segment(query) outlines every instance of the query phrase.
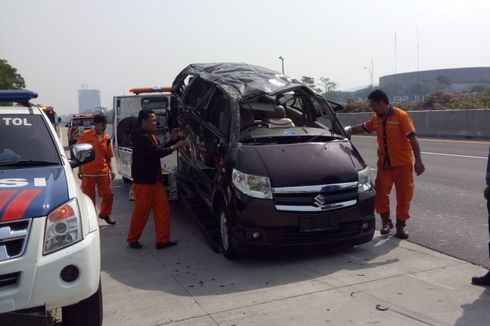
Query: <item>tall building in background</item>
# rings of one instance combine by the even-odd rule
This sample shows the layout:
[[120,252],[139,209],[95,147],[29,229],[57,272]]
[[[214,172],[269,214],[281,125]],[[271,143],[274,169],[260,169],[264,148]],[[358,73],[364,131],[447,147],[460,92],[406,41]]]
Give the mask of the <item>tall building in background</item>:
[[79,113],[82,114],[89,112],[101,106],[100,91],[96,89],[88,89],[86,85],[82,85],[82,88],[78,90]]

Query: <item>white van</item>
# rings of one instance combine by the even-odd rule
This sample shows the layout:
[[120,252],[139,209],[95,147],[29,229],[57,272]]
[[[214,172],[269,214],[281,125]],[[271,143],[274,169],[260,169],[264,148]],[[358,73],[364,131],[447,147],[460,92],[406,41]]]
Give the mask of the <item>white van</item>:
[[[113,136],[113,143],[118,171],[126,183],[132,182],[131,171],[131,163],[132,151],[131,134],[137,123],[137,118],[140,110],[145,109],[150,109],[154,111],[157,117],[157,137],[162,145],[170,141],[170,129],[169,125],[170,115],[170,88],[163,87],[161,88],[134,88],[129,90],[134,95],[122,96],[115,96],[113,99],[114,119]],[[178,198],[177,193],[177,183],[175,174],[177,170],[177,165],[176,152],[161,159],[162,176],[169,200],[175,200]]]

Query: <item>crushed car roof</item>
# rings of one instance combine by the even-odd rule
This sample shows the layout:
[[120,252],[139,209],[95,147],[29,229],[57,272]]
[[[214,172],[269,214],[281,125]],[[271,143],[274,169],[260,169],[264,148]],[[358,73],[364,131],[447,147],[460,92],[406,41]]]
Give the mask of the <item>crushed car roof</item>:
[[175,80],[173,87],[180,83],[187,75],[199,75],[200,78],[222,85],[229,85],[235,88],[240,94],[242,98],[246,98],[258,96],[262,94],[273,95],[277,93],[300,87],[307,88],[304,84],[297,80],[270,69],[243,63],[202,63],[200,64],[191,64],[184,69]]

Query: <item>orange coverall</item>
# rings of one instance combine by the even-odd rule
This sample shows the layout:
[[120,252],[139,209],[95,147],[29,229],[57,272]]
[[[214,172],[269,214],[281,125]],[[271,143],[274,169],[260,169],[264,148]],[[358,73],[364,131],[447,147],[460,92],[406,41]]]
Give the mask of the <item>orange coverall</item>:
[[[161,168],[147,171],[152,173],[154,182],[150,183],[139,183],[133,173],[134,181],[132,187],[135,199],[131,220],[130,229],[127,238],[127,243],[138,241],[141,236],[151,211],[153,211],[156,231],[156,244],[163,244],[168,243],[170,239],[170,209],[167,195],[161,180]],[[171,150],[167,153],[157,151],[156,157],[139,149],[136,155],[137,146],[141,143],[135,140],[133,152],[133,165],[135,165],[135,156],[141,155],[145,162],[154,161],[159,168],[160,158],[171,153]],[[146,135],[142,139],[147,141],[146,145],[151,147],[159,145],[158,139],[153,135],[142,133]]]
[[97,186],[99,196],[101,199],[99,216],[108,216],[112,213],[113,199],[113,193],[111,183],[110,169],[109,166],[110,160],[114,155],[112,146],[108,134],[104,133],[101,138],[97,135],[95,129],[90,129],[92,130],[85,131],[77,143],[88,143],[93,146],[95,154],[95,159],[91,162],[85,164],[80,167],[82,175],[82,191],[91,198],[96,207],[96,188]]
[[364,129],[370,133],[375,131],[377,135],[378,148],[377,152],[378,156],[377,168],[378,167],[375,185],[376,194],[375,207],[378,214],[385,214],[390,212],[390,204],[389,197],[393,184],[395,184],[397,205],[396,210],[396,216],[398,220],[405,221],[409,219],[409,210],[414,191],[413,168],[413,152],[409,136],[415,133],[415,128],[409,114],[398,108],[392,108],[387,115],[383,116],[374,115],[371,119],[363,124]]

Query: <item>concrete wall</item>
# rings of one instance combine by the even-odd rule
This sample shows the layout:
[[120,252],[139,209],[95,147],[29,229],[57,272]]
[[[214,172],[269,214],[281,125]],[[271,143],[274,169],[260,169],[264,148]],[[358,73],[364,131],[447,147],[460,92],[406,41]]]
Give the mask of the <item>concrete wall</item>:
[[[440,111],[436,110],[426,111],[409,111],[412,118],[419,136],[458,138],[490,139],[490,109],[482,109],[478,110],[448,110]],[[344,125],[353,125],[362,123],[370,119],[373,113],[368,112],[366,113],[337,113],[338,117]]]

